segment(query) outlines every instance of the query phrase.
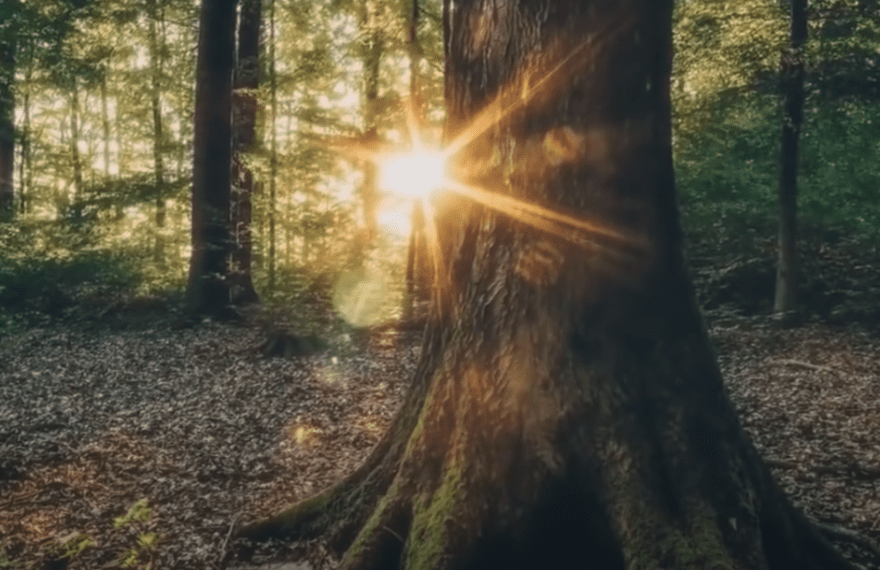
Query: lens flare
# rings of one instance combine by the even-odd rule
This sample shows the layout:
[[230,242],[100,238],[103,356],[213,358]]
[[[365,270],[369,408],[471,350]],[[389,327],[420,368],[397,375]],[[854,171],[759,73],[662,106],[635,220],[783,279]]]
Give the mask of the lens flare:
[[426,151],[415,151],[415,152],[391,155],[380,163],[382,187],[392,193],[409,198],[427,198],[434,192],[443,188],[447,181],[446,176],[446,158],[443,153]]

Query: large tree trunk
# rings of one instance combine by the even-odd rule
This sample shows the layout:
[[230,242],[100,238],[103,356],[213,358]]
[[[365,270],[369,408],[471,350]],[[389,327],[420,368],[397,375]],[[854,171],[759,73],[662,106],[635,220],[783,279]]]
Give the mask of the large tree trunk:
[[200,22],[195,103],[193,184],[192,191],[192,250],[187,289],[188,312],[191,316],[208,315],[221,317],[228,316],[229,297],[227,260],[231,250],[229,221],[230,193],[232,78],[235,40],[236,0],[202,0]]
[[261,0],[243,0],[238,31],[238,53],[235,76],[235,90],[233,96],[233,139],[234,143],[233,176],[232,224],[234,241],[232,282],[234,303],[242,305],[256,303],[259,299],[253,284],[251,267],[252,263],[252,198],[255,188],[255,180],[250,168],[246,165],[245,154],[255,152],[256,142],[257,99],[256,91],[259,86],[259,67],[261,12]]
[[243,528],[240,537],[309,536],[329,531],[335,547],[346,550],[342,568],[559,568],[577,565],[599,569],[825,569],[850,567],[780,493],[742,428],[729,402],[684,265],[672,166],[669,91],[672,0],[481,0],[454,2],[443,3],[446,56],[447,143],[458,146],[462,137],[475,137],[456,158],[464,183],[497,193],[493,199],[465,191],[441,200],[437,222],[446,271],[437,288],[419,365],[397,418],[363,465],[341,483],[271,519]]
[[[6,40],[0,39],[0,222],[7,222],[13,220],[15,211],[14,200],[14,174],[15,136],[14,121],[15,111],[14,88],[16,61],[16,41],[11,38]],[[13,35],[8,31],[6,35]]]
[[804,62],[803,45],[807,36],[807,0],[791,0],[791,13],[790,45],[783,57],[781,69],[783,96],[783,121],[780,150],[780,170],[779,193],[780,211],[778,245],[777,274],[774,311],[780,314],[784,321],[789,321],[796,308],[797,286],[797,178],[799,159],[799,137],[803,117],[804,95]]

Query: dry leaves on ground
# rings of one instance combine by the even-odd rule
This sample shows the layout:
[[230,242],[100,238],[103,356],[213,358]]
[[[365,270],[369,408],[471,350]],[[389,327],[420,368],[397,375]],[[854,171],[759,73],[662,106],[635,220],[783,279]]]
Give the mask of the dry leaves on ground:
[[[16,568],[48,568],[52,562],[72,568],[220,568],[233,525],[272,513],[323,488],[356,467],[389,423],[415,365],[419,335],[375,336],[364,351],[347,350],[303,359],[263,359],[250,349],[261,341],[256,329],[211,325],[192,330],[88,331],[58,327],[31,331],[0,346],[0,553]],[[749,432],[793,500],[817,520],[844,525],[880,541],[880,340],[862,333],[813,325],[782,332],[758,321],[735,320],[712,328],[729,391]],[[873,563],[865,550],[841,544],[861,564]],[[291,546],[280,546],[270,557],[285,558]],[[278,567],[306,570],[310,565],[289,563]],[[321,545],[312,545],[310,555],[323,552]]]

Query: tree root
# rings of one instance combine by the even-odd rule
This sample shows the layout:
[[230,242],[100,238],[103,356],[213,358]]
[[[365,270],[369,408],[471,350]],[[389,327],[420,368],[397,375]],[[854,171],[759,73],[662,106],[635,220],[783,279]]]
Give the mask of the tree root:
[[854,544],[871,552],[880,559],[880,545],[868,537],[856,531],[839,526],[820,522],[814,519],[810,518],[810,522],[820,531],[828,537],[834,539],[845,541]]

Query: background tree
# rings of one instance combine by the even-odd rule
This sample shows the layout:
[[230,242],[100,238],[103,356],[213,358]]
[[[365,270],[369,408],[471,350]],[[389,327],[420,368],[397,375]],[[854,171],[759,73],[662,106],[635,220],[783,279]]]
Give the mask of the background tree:
[[[165,255],[162,229],[165,224],[166,209],[165,196],[165,168],[164,163],[165,141],[161,96],[165,45],[164,22],[164,10],[160,10],[156,0],[147,0],[147,6],[149,51],[150,55],[150,100],[153,128],[153,159],[156,189],[155,216],[156,229],[155,258],[158,263],[163,263]],[[162,33],[157,33],[157,26]]]
[[774,311],[784,316],[794,311],[797,300],[797,179],[799,160],[799,139],[803,117],[804,95],[804,44],[807,34],[807,0],[791,0],[791,22],[790,45],[783,57],[781,73],[783,93],[783,119],[780,149],[780,174],[779,191],[780,213],[776,291]]
[[[586,557],[595,568],[851,568],[778,490],[740,425],[729,401],[685,270],[673,177],[669,89],[672,1],[644,0],[626,3],[594,1],[491,2],[445,3],[447,142],[460,148],[461,196],[446,199],[437,216],[449,283],[436,296],[416,376],[394,423],[361,468],[335,486],[273,519],[244,528],[242,536],[309,535],[329,529],[346,553],[342,568],[524,568],[564,566]],[[497,194],[485,199],[469,185]]]
[[229,221],[230,214],[232,78],[235,42],[236,0],[202,1],[199,30],[194,129],[194,151],[192,197],[192,252],[187,289],[188,312],[192,315],[228,316],[229,294],[228,271],[228,256],[231,251]]
[[14,198],[15,137],[14,118],[14,86],[17,39],[10,19],[0,30],[0,222],[9,221],[13,218],[15,209]]
[[[190,218],[197,5],[189,0],[155,0],[155,7],[132,0],[33,0],[23,4],[5,2],[18,43],[14,78],[17,217],[3,249],[33,259],[77,259],[94,255],[123,264],[138,277],[138,292],[174,297],[186,287],[191,250]],[[256,184],[268,189],[252,197],[253,285],[261,293],[274,281],[274,303],[291,308],[318,288],[328,301],[334,284],[344,279],[353,246],[364,242],[363,147],[351,153],[336,142],[362,140],[365,130],[365,76],[376,80],[375,125],[378,144],[392,151],[410,144],[404,103],[418,90],[416,115],[425,144],[438,144],[444,115],[439,0],[420,1],[417,20],[411,3],[394,0],[277,0],[274,91],[267,85],[253,92],[265,114],[258,113],[256,130],[268,149],[273,130],[276,134],[274,170],[270,153],[248,152],[246,161]],[[770,313],[773,309],[777,249],[781,55],[788,43],[790,16],[777,0],[741,0],[733,10],[711,0],[692,0],[676,3],[674,33],[677,57],[673,77],[674,156],[680,185],[688,254],[696,271],[701,303],[714,312]],[[876,208],[876,139],[880,17],[877,5],[859,0],[815,0],[809,4],[809,34],[803,48],[805,97],[798,192],[799,249],[803,265],[799,296],[805,311],[827,318],[852,301],[856,281],[826,270],[829,253],[853,239],[876,243],[880,214]],[[361,289],[382,290],[382,319],[395,318],[406,292],[406,237],[419,220],[408,220],[412,205],[378,187],[375,194],[376,241],[362,257]],[[382,44],[381,65],[365,66],[365,46],[372,37]],[[77,84],[76,137],[71,137],[71,105],[73,77]],[[155,224],[159,202],[164,202],[163,228]],[[365,7],[373,15],[368,26],[361,19]],[[163,240],[165,253],[157,258],[155,244]],[[162,181],[156,177],[157,157],[162,163]],[[863,261],[845,264],[850,269],[867,265]],[[82,214],[76,224],[70,223],[75,210]]]
[[231,220],[235,246],[232,257],[232,275],[233,299],[237,305],[258,302],[258,297],[253,284],[251,268],[252,252],[252,196],[256,188],[255,176],[247,163],[249,153],[256,151],[257,91],[260,81],[260,62],[261,0],[243,0],[240,15],[235,80],[235,90],[233,94],[233,188]]

